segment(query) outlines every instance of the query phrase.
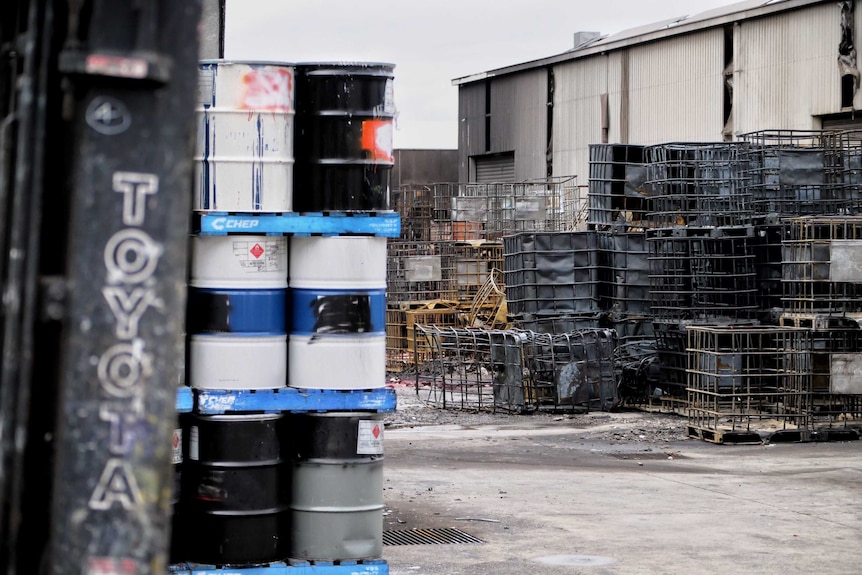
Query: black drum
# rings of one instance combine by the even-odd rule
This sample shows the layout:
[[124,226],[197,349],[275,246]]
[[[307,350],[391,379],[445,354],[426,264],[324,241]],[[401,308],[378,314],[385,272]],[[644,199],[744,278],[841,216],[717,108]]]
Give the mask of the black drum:
[[393,136],[395,109],[393,95],[393,65],[366,63],[313,63],[298,65],[296,69],[296,114],[294,186],[293,209],[297,212],[355,211],[376,211],[389,210],[390,179],[394,163]]
[[174,555],[182,557],[184,561],[215,565],[235,565],[263,563],[281,560],[287,557],[290,531],[289,518],[290,471],[285,449],[282,445],[284,418],[282,414],[232,415],[209,415],[187,414],[183,419],[183,437],[185,448],[180,502],[181,530],[176,539]]

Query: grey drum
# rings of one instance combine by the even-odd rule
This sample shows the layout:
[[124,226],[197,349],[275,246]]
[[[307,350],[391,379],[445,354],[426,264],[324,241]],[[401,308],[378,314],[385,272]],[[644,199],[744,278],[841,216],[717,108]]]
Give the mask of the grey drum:
[[290,557],[309,561],[335,561],[376,559],[382,556],[383,504],[383,421],[377,413],[339,412],[292,414],[289,426],[293,445],[292,474]]

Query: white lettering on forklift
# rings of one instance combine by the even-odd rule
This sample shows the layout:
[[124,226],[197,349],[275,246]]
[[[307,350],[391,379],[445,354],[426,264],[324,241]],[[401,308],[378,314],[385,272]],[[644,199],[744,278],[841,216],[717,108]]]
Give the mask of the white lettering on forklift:
[[101,420],[109,422],[110,428],[110,452],[116,454],[122,454],[127,453],[131,445],[132,434],[126,432],[127,425],[135,421],[135,415],[103,403],[100,407],[100,411],[99,416]]
[[115,331],[117,337],[121,339],[128,339],[137,337],[138,324],[141,317],[148,308],[156,302],[156,295],[152,290],[143,288],[135,288],[130,291],[123,287],[117,286],[107,286],[102,289],[103,295],[108,303],[117,321]]
[[109,284],[116,284],[120,283],[131,284],[140,283],[150,278],[155,271],[163,249],[151,237],[142,230],[127,228],[114,234],[106,244],[104,252],[104,261],[108,274],[107,279]]
[[122,194],[122,220],[126,227],[113,234],[106,242],[103,254],[106,276],[102,292],[115,320],[115,335],[119,341],[109,347],[100,356],[97,367],[97,377],[104,395],[100,404],[99,418],[110,425],[109,457],[88,502],[89,508],[98,511],[110,510],[115,503],[129,512],[145,503],[129,462],[124,458],[135,448],[133,431],[141,415],[141,394],[143,385],[152,374],[154,357],[145,350],[145,342],[138,337],[139,321],[150,307],[162,307],[155,290],[146,284],[155,272],[164,248],[139,227],[146,221],[147,197],[158,193],[159,181],[157,175],[134,172],[115,172],[112,180],[113,190]]
[[128,462],[118,458],[110,458],[107,463],[89,500],[89,508],[96,510],[109,510],[115,502],[126,510],[131,510],[142,504],[143,500],[141,493]]
[[116,172],[113,176],[113,190],[123,194],[123,223],[130,226],[135,226],[143,224],[145,219],[145,207],[146,196],[154,194],[158,191],[159,181],[157,175],[133,172]]
[[116,344],[107,350],[100,358],[97,370],[99,380],[104,391],[115,398],[132,398],[137,391],[138,384],[150,376],[152,369],[152,360],[151,355],[144,351],[143,341],[136,340],[131,343],[124,343]]

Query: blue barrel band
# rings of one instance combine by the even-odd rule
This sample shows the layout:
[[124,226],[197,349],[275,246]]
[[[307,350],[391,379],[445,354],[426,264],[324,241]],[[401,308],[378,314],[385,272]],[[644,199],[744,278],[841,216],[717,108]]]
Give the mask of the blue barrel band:
[[227,334],[286,335],[287,289],[215,289],[190,287],[188,294],[187,324],[189,334]]
[[386,290],[330,290],[292,289],[291,294],[291,334],[315,336],[376,333],[385,334]]

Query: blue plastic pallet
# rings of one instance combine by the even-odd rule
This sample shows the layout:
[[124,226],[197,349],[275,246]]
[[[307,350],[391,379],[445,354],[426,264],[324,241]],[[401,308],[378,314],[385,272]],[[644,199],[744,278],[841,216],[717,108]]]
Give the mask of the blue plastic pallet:
[[191,388],[185,387],[177,388],[176,406],[176,410],[178,413],[191,412],[194,407],[194,397]]
[[198,214],[198,221],[195,231],[200,235],[223,235],[243,233],[250,234],[288,234],[300,236],[320,235],[325,236],[352,235],[370,235],[384,237],[399,238],[401,230],[401,216],[395,212],[373,212],[365,213],[343,212],[307,213],[237,214],[208,212]]
[[193,389],[194,401],[194,412],[202,414],[223,414],[229,412],[260,412],[269,413],[294,412],[355,411],[394,412],[396,407],[396,395],[394,389],[386,388],[367,390],[330,390],[283,388],[275,390],[221,390]]
[[382,560],[360,562],[320,563],[295,563],[287,564],[282,562],[252,567],[221,567],[192,564],[170,566],[170,575],[388,575],[389,571],[388,564]]

